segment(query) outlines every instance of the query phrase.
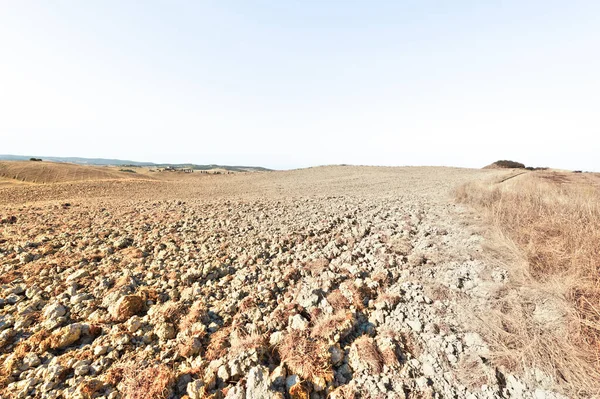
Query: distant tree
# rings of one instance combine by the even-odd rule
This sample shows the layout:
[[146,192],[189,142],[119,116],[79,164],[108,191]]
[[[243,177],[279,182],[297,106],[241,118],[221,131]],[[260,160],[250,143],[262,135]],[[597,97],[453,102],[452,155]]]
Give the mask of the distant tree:
[[34,157],[30,158],[30,161],[39,162],[43,161],[42,160],[41,158],[32,158]]

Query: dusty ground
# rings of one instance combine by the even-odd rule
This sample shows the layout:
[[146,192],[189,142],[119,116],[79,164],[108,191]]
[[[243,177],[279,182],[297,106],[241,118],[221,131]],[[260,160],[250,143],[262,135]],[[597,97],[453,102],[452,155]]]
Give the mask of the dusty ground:
[[477,216],[452,200],[450,190],[463,182],[504,176],[508,171],[428,168],[323,167],[295,171],[212,176],[195,174],[156,180],[122,180],[0,187],[0,262],[3,282],[0,288],[0,338],[3,397],[84,398],[146,398],[153,392],[156,397],[301,398],[407,398],[430,397],[477,398],[554,398],[554,382],[538,370],[519,376],[491,365],[489,347],[479,334],[474,314],[483,310],[510,277],[506,271],[487,261]]

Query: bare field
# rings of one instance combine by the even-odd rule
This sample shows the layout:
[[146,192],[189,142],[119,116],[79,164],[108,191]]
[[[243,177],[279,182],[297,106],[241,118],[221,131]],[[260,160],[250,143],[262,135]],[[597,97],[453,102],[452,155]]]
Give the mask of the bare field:
[[112,167],[88,166],[68,163],[19,161],[0,161],[0,177],[6,183],[12,180],[15,183],[24,182],[44,184],[72,182],[79,181],[120,180],[147,178],[149,176],[141,176],[137,174],[118,171],[120,168]]
[[105,180],[0,187],[0,260],[2,275],[0,302],[0,384],[4,397],[77,398],[327,398],[409,398],[432,397],[476,398],[560,398],[567,388],[554,375],[538,370],[518,370],[491,362],[494,349],[481,332],[479,315],[492,308],[499,293],[510,286],[510,271],[488,260],[482,222],[469,208],[454,202],[452,191],[464,183],[506,178],[512,171],[409,167],[403,168],[335,166],[291,171],[224,175],[166,174],[151,179]]

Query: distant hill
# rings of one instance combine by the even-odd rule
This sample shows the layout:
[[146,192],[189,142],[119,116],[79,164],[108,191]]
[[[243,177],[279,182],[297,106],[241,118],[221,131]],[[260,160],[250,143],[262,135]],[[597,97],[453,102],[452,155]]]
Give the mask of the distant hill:
[[158,168],[170,167],[177,168],[188,168],[198,170],[206,170],[221,169],[236,172],[270,171],[270,169],[252,166],[242,166],[218,165],[214,164],[206,165],[190,164],[192,163],[174,164],[164,163],[160,164],[149,162],[143,162],[124,160],[98,158],[64,157],[40,156],[4,155],[0,154],[0,160],[15,161],[31,160],[31,158],[40,158],[44,161],[71,163],[86,165],[107,166],[149,167]]
[[7,182],[48,183],[54,183],[84,181],[111,180],[151,179],[151,177],[144,175],[138,175],[134,173],[128,173],[112,168],[94,165],[88,165],[86,166],[72,163],[38,162],[0,161],[0,177],[5,185]]

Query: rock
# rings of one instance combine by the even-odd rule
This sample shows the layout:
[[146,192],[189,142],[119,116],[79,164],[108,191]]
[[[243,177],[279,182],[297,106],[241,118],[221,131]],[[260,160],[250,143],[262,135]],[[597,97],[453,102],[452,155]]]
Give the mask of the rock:
[[72,366],[74,370],[74,374],[78,376],[82,376],[88,374],[88,373],[90,369],[90,365],[89,367],[90,361],[88,360],[82,360],[77,362]]
[[190,382],[187,386],[186,392],[190,399],[203,399],[205,396],[206,390],[204,382],[201,380],[197,380]]
[[99,345],[94,348],[94,355],[97,356],[102,356],[106,354],[108,352],[109,348],[108,346],[104,345]]
[[418,320],[406,320],[406,322],[413,331],[417,332],[421,332],[423,328],[422,323]]
[[339,344],[335,344],[335,345],[330,346],[329,351],[331,355],[331,363],[335,366],[336,366],[340,365],[343,360],[345,355],[343,350],[340,348]]
[[0,318],[0,331],[2,331],[13,326],[14,324],[14,318],[10,315],[1,315]]
[[273,393],[269,391],[270,380],[269,382],[269,372],[267,368],[262,366],[256,366],[251,369],[248,374],[246,386],[246,399],[270,399]]
[[70,303],[73,305],[79,304],[83,302],[85,300],[89,298],[87,293],[81,293],[81,294],[77,294],[72,296],[70,300]]
[[28,369],[37,367],[41,362],[37,354],[30,352],[25,355],[23,359],[23,365],[25,370],[29,370]]
[[175,338],[176,333],[173,324],[169,323],[159,323],[154,330],[156,335],[157,335],[160,340],[165,341]]
[[217,371],[217,377],[221,379],[223,381],[228,381],[230,377],[230,375],[226,365],[223,365],[219,367]]
[[275,386],[280,387],[282,387],[286,385],[286,372],[285,367],[280,365],[274,369],[270,376],[271,383]]
[[287,377],[285,381],[286,387],[287,390],[289,391],[291,387],[299,383],[300,383],[301,380],[299,376],[295,374],[292,374]]
[[59,303],[52,303],[47,306],[44,310],[43,315],[45,319],[56,319],[65,315],[67,311],[65,307],[61,304]]
[[141,327],[142,323],[141,318],[136,315],[137,316],[132,316],[127,322],[127,328],[130,333],[134,333]]
[[235,386],[228,390],[227,394],[225,398],[228,399],[245,399],[246,395],[244,387],[237,385],[239,386]]
[[269,341],[270,345],[275,346],[277,346],[283,340],[284,334],[282,331],[276,331],[270,335]]
[[89,272],[85,269],[79,269],[67,277],[66,281],[69,282],[77,281],[78,280],[89,275]]
[[122,249],[126,248],[131,245],[133,244],[133,239],[132,239],[128,237],[123,237],[119,239],[114,241],[113,245],[115,248]]
[[422,371],[424,376],[428,377],[432,377],[436,375],[435,369],[434,368],[432,364],[428,361],[424,361],[422,364]]
[[489,348],[483,339],[479,334],[473,332],[469,332],[464,335],[463,339],[464,345],[475,353],[479,355],[485,356],[485,355],[489,354]]
[[300,330],[304,330],[308,327],[309,323],[308,321],[299,314],[296,314],[290,318],[289,324],[292,329]]
[[20,296],[16,294],[12,293],[5,298],[6,303],[13,305],[23,300],[24,299]]
[[44,341],[43,345],[53,349],[61,349],[66,347],[76,342],[80,338],[82,330],[82,324],[75,323],[60,329],[53,333],[51,337]]
[[425,389],[428,385],[429,383],[427,378],[422,376],[416,379],[415,382],[418,388],[421,390]]

